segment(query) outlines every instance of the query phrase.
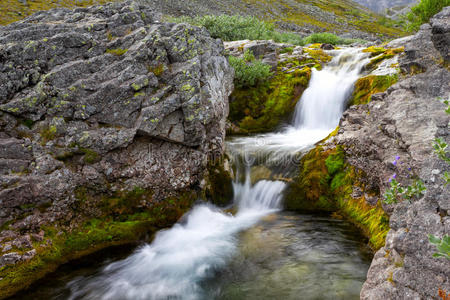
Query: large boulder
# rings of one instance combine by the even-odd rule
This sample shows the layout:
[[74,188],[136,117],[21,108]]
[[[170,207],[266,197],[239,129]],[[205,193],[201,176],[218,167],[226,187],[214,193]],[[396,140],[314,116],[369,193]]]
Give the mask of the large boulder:
[[[361,299],[439,299],[439,289],[450,293],[449,261],[444,258],[434,258],[433,253],[437,251],[435,246],[428,242],[428,233],[441,237],[450,233],[450,186],[445,186],[442,176],[445,171],[449,171],[449,166],[434,153],[433,144],[437,137],[450,144],[449,115],[445,113],[446,106],[441,102],[450,96],[450,74],[446,65],[442,63],[450,46],[449,40],[442,37],[442,31],[433,29],[440,24],[449,24],[448,9],[432,19],[432,26],[426,23],[415,36],[390,43],[405,45],[405,55],[400,58],[399,66],[403,73],[398,82],[383,93],[374,95],[370,104],[349,107],[341,119],[339,133],[329,141],[329,146],[340,145],[345,149],[346,161],[366,175],[363,183],[366,191],[376,192],[379,196],[378,201],[382,201],[382,196],[389,187],[388,181],[394,174],[399,182],[404,186],[411,184],[414,177],[421,178],[427,189],[423,197],[388,205],[383,203],[383,208],[390,216],[390,229],[384,246],[376,252],[361,292]],[[377,203],[376,199],[372,199],[372,204]]]
[[[233,88],[233,71],[224,55],[223,42],[211,38],[206,30],[184,24],[160,23],[153,9],[134,2],[126,2],[73,10],[57,9],[38,13],[22,21],[0,28],[0,228],[11,230],[0,232],[0,241],[13,241],[26,232],[39,232],[42,225],[55,224],[72,228],[87,218],[96,217],[103,213],[109,195],[115,197],[137,189],[148,196],[124,205],[116,214],[135,208],[149,208],[168,197],[175,197],[189,190],[199,191],[204,188],[206,170],[212,159],[221,157],[224,146],[226,118],[228,114],[228,97]],[[1,265],[24,260],[18,259],[0,259]]]

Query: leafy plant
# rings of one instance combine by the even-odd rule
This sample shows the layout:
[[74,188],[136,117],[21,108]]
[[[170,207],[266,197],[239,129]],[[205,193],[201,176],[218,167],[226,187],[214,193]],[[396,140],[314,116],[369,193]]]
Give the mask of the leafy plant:
[[406,14],[405,18],[407,23],[406,28],[408,30],[417,31],[421,25],[428,22],[430,18],[439,12],[445,7],[450,5],[450,0],[421,0],[417,5],[412,7],[409,13]]
[[443,257],[449,260],[450,260],[450,236],[446,235],[441,239],[431,234],[428,235],[429,239],[429,242],[437,247],[438,252],[434,253],[432,256],[436,258]]
[[385,192],[384,197],[384,203],[389,204],[397,203],[401,199],[407,200],[411,203],[412,198],[419,197],[426,191],[423,181],[419,179],[414,180],[412,184],[404,188],[396,179],[391,179],[389,183],[390,183],[390,188]]
[[[230,65],[234,68],[235,72],[235,78],[234,83],[237,88],[249,87],[254,86],[267,80],[272,74],[271,70],[271,66],[264,63],[259,60],[252,59],[250,55],[244,55],[244,59],[231,56],[229,58]],[[246,60],[250,59],[250,61]]]

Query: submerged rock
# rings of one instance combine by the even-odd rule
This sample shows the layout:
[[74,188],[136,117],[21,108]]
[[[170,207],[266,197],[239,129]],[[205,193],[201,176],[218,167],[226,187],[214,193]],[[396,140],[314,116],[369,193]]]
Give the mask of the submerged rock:
[[[108,220],[126,220],[126,215],[150,209],[168,197],[174,197],[177,206],[177,197],[188,192],[198,193],[202,188],[201,182],[207,174],[207,165],[222,156],[229,95],[233,88],[233,71],[223,53],[223,42],[211,38],[206,30],[184,24],[160,23],[156,11],[135,2],[126,2],[73,10],[57,9],[38,13],[20,22],[0,28],[0,227],[36,235],[44,225],[59,224],[54,236],[59,239],[88,219],[109,215]],[[32,258],[36,253],[29,250],[18,259],[5,253],[4,261],[11,263]],[[19,238],[17,247],[30,248],[30,235],[25,240]],[[53,234],[47,232],[36,240],[44,247],[44,239]],[[181,209],[174,212],[174,217],[182,213]],[[6,276],[1,283],[13,280]],[[169,211],[161,214],[168,218]]]

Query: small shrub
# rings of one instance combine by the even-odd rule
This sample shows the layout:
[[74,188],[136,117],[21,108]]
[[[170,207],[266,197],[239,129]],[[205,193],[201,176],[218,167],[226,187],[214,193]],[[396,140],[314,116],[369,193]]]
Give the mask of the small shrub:
[[359,39],[350,39],[342,38],[331,33],[325,32],[323,33],[316,33],[312,34],[305,38],[304,38],[303,42],[306,44],[325,43],[334,45],[341,44],[351,44],[356,42],[365,43],[366,41]]
[[280,51],[280,54],[287,53],[291,54],[293,52],[294,48],[292,47],[288,47],[283,49]]
[[236,88],[241,88],[254,86],[267,80],[272,75],[271,68],[269,65],[263,63],[259,60],[253,60],[252,62],[248,62],[244,59],[239,58],[231,56],[229,58],[230,65],[234,68],[235,72],[235,79],[234,83]]
[[225,41],[232,41],[248,39],[251,40],[274,40],[275,42],[295,44],[296,45],[303,45],[303,40],[298,34],[291,32],[289,33],[276,31],[274,25],[270,23],[262,21],[254,17],[248,16],[232,16],[226,15],[214,16],[208,15],[210,16],[201,16],[193,18],[189,17],[168,18],[168,21],[179,23],[188,23],[195,26],[202,26],[207,29],[213,38],[219,38]]
[[406,14],[406,23],[407,21],[406,29],[410,31],[417,31],[422,24],[429,22],[430,18],[439,12],[445,7],[450,5],[450,0],[421,0],[417,5],[412,7],[410,12]]

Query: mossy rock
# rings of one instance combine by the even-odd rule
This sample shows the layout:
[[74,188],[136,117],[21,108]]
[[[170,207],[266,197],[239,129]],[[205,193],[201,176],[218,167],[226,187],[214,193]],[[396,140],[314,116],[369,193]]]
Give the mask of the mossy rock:
[[[4,298],[12,295],[18,291],[25,288],[38,279],[53,271],[60,265],[69,261],[95,252],[111,246],[133,243],[154,233],[160,229],[172,225],[187,211],[198,198],[198,193],[194,191],[181,192],[178,197],[169,198],[158,202],[152,200],[152,191],[136,187],[135,189],[110,195],[96,195],[86,187],[80,187],[74,192],[80,203],[87,203],[95,198],[102,213],[96,217],[86,217],[80,212],[79,219],[83,220],[80,225],[69,230],[55,224],[41,227],[45,232],[45,241],[50,239],[51,243],[33,243],[37,253],[31,260],[14,265],[6,266],[0,269],[0,287],[1,293],[0,298]],[[147,208],[140,207],[141,200],[151,201],[152,205]]]
[[214,163],[210,163],[208,167],[207,186],[205,192],[206,199],[207,199],[212,203],[218,206],[225,206],[229,204],[233,199],[234,194],[232,182],[232,178],[230,172],[225,169],[223,160],[220,160]]
[[242,133],[249,133],[266,132],[274,130],[277,126],[291,114],[295,107],[297,102],[308,84],[311,74],[311,68],[305,67],[302,69],[296,69],[290,74],[279,71],[277,75],[272,78],[268,81],[255,87],[240,89],[235,89],[231,96],[229,120],[239,127]]
[[379,76],[375,75],[371,75],[358,79],[355,86],[349,105],[357,105],[366,104],[371,101],[371,96],[374,94],[386,91],[387,89],[398,81],[398,74],[392,75],[381,75]]
[[365,67],[366,70],[374,70],[379,66],[381,62],[387,59],[393,58],[394,56],[404,52],[404,47],[396,48],[390,48],[386,49],[381,47],[370,46],[372,47],[367,48],[361,51],[368,53],[371,53],[371,57],[373,57],[370,61]]
[[[300,211],[320,211],[335,212],[341,215],[361,229],[365,236],[368,237],[370,246],[375,250],[381,248],[384,244],[386,235],[389,230],[389,217],[383,210],[380,203],[373,206],[366,202],[364,195],[358,198],[351,197],[355,185],[364,191],[364,186],[359,179],[365,176],[364,174],[355,170],[355,168],[347,164],[344,151],[341,147],[325,150],[320,146],[313,149],[302,158],[298,175],[285,191],[285,208],[289,210]],[[365,191],[371,196],[375,196],[372,191]]]

